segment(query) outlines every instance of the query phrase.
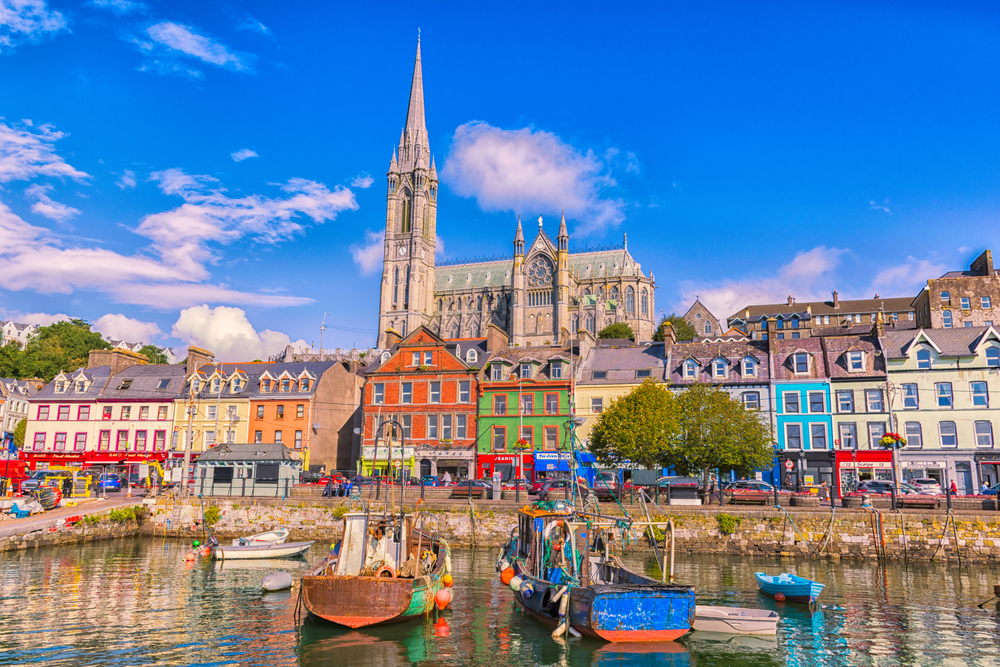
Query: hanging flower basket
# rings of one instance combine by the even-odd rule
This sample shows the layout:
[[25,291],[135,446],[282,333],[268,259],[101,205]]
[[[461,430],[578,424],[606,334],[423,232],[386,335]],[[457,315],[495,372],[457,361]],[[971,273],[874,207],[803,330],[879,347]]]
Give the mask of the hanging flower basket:
[[527,440],[523,439],[519,439],[514,445],[514,448],[518,450],[526,450],[531,448],[531,444]]
[[897,433],[886,433],[879,441],[880,446],[884,449],[900,449],[906,446],[907,442],[906,438]]

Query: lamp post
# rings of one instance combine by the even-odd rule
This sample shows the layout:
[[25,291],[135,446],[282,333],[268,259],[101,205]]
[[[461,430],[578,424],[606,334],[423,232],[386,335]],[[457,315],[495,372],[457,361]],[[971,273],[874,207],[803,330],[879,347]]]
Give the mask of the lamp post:
[[518,386],[518,407],[519,425],[515,445],[517,447],[518,455],[516,478],[515,482],[516,496],[519,502],[520,481],[523,475],[523,448],[518,443],[522,439],[523,427],[523,408],[522,387],[520,374],[516,372],[512,374],[512,378],[517,380]]

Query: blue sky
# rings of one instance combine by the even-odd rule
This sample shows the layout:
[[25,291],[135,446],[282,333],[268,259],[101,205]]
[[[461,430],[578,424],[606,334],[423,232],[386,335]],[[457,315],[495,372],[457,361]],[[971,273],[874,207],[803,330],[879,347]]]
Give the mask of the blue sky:
[[324,346],[370,345],[375,339],[386,171],[405,116],[417,31],[421,30],[428,131],[442,180],[437,221],[444,259],[510,253],[517,212],[530,221],[543,214],[550,234],[566,208],[574,247],[620,242],[627,231],[631,253],[657,277],[656,310],[682,310],[698,295],[721,318],[748,302],[827,297],[833,288],[846,297],[915,295],[927,278],[965,265],[987,247],[1000,252],[1000,130],[1000,10],[995,3],[807,3],[705,3],[610,6],[605,3],[471,5],[367,3],[298,3],[0,0],[0,318],[44,322],[62,314],[86,318],[110,335],[177,347],[199,343],[227,359],[265,357],[291,341],[319,342],[319,325],[328,311]]

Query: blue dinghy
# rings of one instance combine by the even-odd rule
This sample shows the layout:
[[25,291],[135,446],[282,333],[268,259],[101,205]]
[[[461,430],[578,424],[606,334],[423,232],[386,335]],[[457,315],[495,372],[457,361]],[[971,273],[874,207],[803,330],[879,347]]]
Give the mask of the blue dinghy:
[[779,593],[783,595],[786,600],[810,604],[816,601],[824,587],[823,584],[787,573],[783,573],[776,576],[768,575],[762,572],[756,572],[755,576],[760,591],[766,595],[773,598]]

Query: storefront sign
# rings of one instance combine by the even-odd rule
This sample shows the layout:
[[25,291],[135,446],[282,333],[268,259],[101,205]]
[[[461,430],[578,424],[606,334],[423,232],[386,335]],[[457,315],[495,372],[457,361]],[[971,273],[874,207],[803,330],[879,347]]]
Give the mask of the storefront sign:
[[[379,446],[376,453],[376,446],[364,446],[362,449],[362,458],[369,460],[389,460],[389,446]],[[415,454],[415,449],[412,447],[402,447],[397,446],[392,447],[391,458],[396,459],[413,459]]]
[[846,461],[840,463],[840,467],[845,469],[864,468],[891,469],[892,465],[891,462],[866,462],[862,461],[857,463]]

